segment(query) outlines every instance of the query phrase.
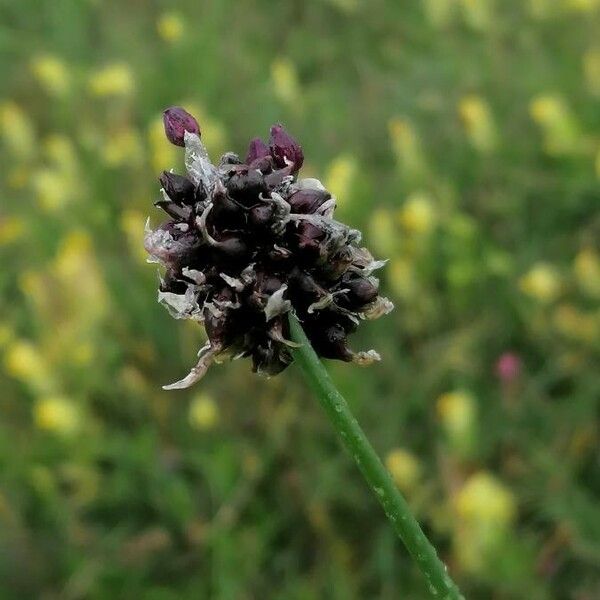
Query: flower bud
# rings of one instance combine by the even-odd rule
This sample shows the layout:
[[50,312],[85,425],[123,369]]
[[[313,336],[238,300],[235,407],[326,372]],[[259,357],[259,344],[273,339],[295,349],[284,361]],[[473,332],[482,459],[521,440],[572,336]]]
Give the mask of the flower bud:
[[378,287],[376,284],[376,280],[359,276],[342,278],[341,288],[342,287],[349,290],[345,295],[350,306],[359,308],[375,300],[378,295]]
[[305,189],[295,192],[288,200],[289,205],[290,203],[292,213],[303,214],[314,214],[325,202],[331,198],[331,195],[325,191],[313,189]]
[[246,158],[245,163],[249,165],[258,159],[261,159],[270,156],[270,150],[266,143],[262,139],[258,138],[255,138],[250,141]]
[[195,134],[200,135],[200,128],[195,118],[181,107],[171,107],[163,112],[163,121],[166,136],[171,143],[178,146],[184,146],[184,135],[186,131]]
[[270,223],[273,217],[274,213],[274,209],[273,205],[269,204],[262,204],[254,207],[250,210],[249,215],[250,223],[255,227],[262,230],[266,228]]
[[282,125],[278,124],[271,127],[269,145],[271,154],[277,166],[282,167],[293,164],[293,173],[298,172],[302,166],[304,158],[303,152],[301,146],[287,133]]
[[161,186],[172,201],[178,204],[193,204],[195,200],[195,188],[192,182],[186,177],[170,172],[164,171],[159,178]]

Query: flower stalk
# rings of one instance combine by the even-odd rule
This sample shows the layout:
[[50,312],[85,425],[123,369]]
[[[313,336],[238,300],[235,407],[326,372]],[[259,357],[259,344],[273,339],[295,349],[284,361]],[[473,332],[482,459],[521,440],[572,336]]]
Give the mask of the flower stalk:
[[311,345],[300,323],[294,314],[289,314],[291,340],[300,345],[291,351],[307,382],[327,414],[338,436],[355,461],[371,489],[382,506],[393,528],[424,575],[432,595],[447,600],[461,600],[463,597],[455,584],[449,576],[445,565],[438,557],[435,549],[427,538],[413,515],[406,501],[398,489],[352,413],[347,402],[335,386]]

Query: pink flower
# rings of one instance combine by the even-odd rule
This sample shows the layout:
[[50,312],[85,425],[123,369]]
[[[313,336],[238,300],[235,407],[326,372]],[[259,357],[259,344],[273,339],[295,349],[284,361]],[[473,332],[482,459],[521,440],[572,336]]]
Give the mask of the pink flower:
[[519,356],[513,352],[506,352],[501,354],[495,365],[495,372],[497,377],[504,383],[510,383],[516,380],[520,375],[522,366],[522,362]]

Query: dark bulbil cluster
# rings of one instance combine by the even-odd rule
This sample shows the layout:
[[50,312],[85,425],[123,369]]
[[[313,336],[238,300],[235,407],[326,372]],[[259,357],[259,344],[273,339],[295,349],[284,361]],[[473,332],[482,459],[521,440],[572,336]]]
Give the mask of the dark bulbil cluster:
[[297,179],[304,158],[301,146],[279,125],[272,126],[268,144],[257,138],[250,142],[247,155],[243,161],[234,153],[226,153],[216,166],[211,162],[201,140],[200,127],[194,118],[181,108],[174,107],[164,112],[165,133],[172,143],[185,148],[186,176],[164,171],[160,177],[162,198],[156,203],[170,218],[155,230],[146,229],[145,246],[152,262],[160,263],[166,269],[159,288],[159,300],[175,318],[195,320],[204,324],[208,338],[207,344],[200,350],[198,362],[185,379],[164,388],[173,389],[189,387],[202,377],[212,362],[226,355],[234,358],[251,357],[254,371],[268,375],[278,374],[292,362],[287,312],[294,309],[318,355],[322,357],[367,364],[380,358],[375,351],[354,353],[348,346],[347,338],[363,319],[377,318],[393,309],[392,303],[378,295],[378,280],[371,274],[386,261],[375,261],[366,249],[359,247],[360,233],[332,219],[336,201],[317,179]]

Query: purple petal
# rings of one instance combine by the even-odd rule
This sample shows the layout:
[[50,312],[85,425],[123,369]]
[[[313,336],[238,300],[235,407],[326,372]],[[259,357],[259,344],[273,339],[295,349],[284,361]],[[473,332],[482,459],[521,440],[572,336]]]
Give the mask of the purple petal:
[[293,173],[297,173],[303,164],[304,156],[301,146],[287,133],[281,124],[276,124],[271,127],[269,144],[272,157],[277,166],[281,168],[285,167],[291,164],[293,165]]
[[246,158],[245,163],[249,165],[251,163],[257,159],[266,157],[270,156],[270,150],[266,143],[262,139],[258,138],[255,138],[250,141]]

